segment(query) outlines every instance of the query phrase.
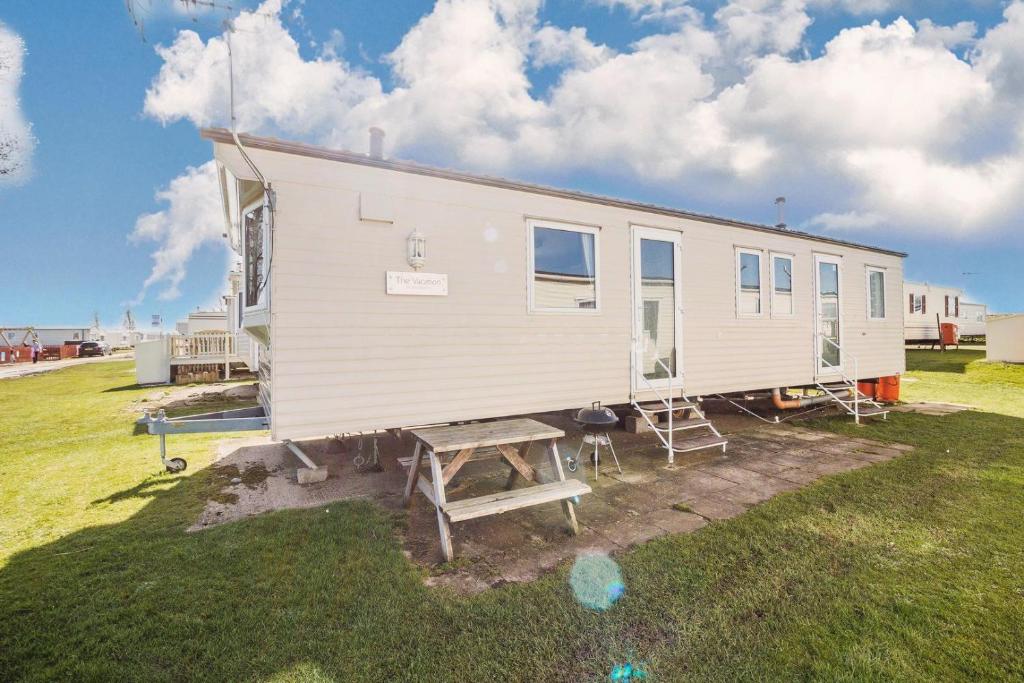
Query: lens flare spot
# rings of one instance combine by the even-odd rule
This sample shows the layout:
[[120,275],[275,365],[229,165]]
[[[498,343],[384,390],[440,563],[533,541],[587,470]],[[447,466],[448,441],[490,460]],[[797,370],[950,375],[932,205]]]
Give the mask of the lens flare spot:
[[612,607],[626,592],[619,566],[608,555],[601,553],[587,553],[578,556],[570,573],[569,581],[576,600],[585,607],[597,611],[604,611]]
[[609,680],[626,682],[646,680],[648,677],[643,665],[639,664],[626,663],[617,665],[614,667],[609,675]]

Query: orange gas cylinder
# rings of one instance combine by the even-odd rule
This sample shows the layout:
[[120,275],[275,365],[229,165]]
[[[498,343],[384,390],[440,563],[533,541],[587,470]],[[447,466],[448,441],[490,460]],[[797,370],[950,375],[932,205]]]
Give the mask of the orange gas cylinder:
[[941,323],[940,327],[942,343],[945,345],[958,345],[958,326],[953,323]]
[[899,401],[900,387],[900,375],[892,376],[879,378],[876,389],[875,399],[883,402],[892,403]]
[[877,380],[872,379],[870,380],[859,380],[857,383],[857,387],[861,394],[866,396],[873,397],[876,395],[876,386]]

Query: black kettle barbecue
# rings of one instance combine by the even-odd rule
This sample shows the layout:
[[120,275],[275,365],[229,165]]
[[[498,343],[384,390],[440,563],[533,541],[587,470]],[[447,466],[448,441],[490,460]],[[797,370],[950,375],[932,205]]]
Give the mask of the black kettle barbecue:
[[575,458],[567,458],[567,465],[570,471],[575,472],[577,468],[584,445],[591,444],[595,447],[591,457],[595,470],[595,480],[599,475],[599,448],[603,445],[609,448],[619,473],[622,472],[608,432],[618,424],[618,418],[610,408],[602,407],[600,401],[593,403],[590,409],[585,408],[578,411],[575,417],[576,422],[584,433],[580,446]]

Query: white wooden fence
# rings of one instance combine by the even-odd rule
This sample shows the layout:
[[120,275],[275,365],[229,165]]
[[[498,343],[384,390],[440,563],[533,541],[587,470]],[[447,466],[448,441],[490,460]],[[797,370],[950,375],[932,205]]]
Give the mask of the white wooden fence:
[[227,332],[208,332],[185,336],[170,336],[171,350],[171,358],[184,358],[197,359],[208,358],[214,361],[223,361],[225,357],[233,355],[235,351],[235,340],[233,335]]

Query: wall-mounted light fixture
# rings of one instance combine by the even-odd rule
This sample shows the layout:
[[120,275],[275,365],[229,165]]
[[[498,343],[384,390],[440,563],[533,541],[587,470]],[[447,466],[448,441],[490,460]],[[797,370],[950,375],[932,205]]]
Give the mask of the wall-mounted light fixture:
[[424,235],[415,229],[407,238],[407,259],[409,264],[413,269],[417,270],[423,267],[425,263],[425,255],[426,239]]

